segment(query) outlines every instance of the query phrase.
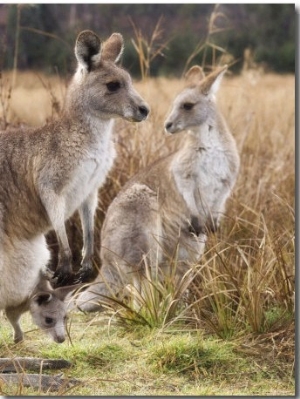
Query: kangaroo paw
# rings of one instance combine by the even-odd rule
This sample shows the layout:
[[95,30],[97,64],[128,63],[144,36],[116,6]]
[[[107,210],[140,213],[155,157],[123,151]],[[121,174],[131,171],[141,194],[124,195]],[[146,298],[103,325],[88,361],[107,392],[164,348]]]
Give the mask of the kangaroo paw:
[[205,230],[204,226],[201,224],[199,218],[196,216],[192,216],[191,219],[189,227],[189,232],[198,236],[201,234],[203,234]]
[[96,278],[95,273],[92,267],[81,267],[77,273],[76,274],[77,282],[80,283],[85,283],[93,281]]
[[57,269],[53,276],[51,280],[51,283],[54,288],[76,284],[76,277],[74,273],[72,272],[68,272],[58,269]]

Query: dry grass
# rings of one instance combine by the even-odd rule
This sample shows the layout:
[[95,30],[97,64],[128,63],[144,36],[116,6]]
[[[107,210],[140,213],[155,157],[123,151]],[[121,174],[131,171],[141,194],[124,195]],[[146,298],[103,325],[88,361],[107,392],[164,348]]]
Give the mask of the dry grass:
[[[27,72],[21,73],[19,72],[16,76],[15,86],[12,90],[13,73],[3,73],[0,82],[1,94],[5,100],[0,106],[0,117],[2,120],[1,127],[3,130],[3,119],[12,125],[24,124],[32,126],[41,126],[49,119],[57,115],[59,104],[62,104],[66,89],[66,82],[64,82],[58,77],[54,77],[44,76],[38,72]],[[9,93],[9,99],[7,97]]]
[[[185,300],[185,328],[200,329],[207,334],[235,342],[237,353],[257,358],[257,364],[262,357],[270,366],[278,367],[278,375],[293,376],[294,368],[294,351],[295,239],[294,191],[295,187],[295,105],[294,76],[264,75],[248,75],[225,78],[218,94],[218,102],[236,139],[241,157],[240,175],[233,194],[227,204],[227,212],[219,232],[209,239],[206,252],[200,265],[196,269],[196,277],[189,287],[189,294]],[[163,124],[172,100],[181,87],[183,82],[164,78],[150,79],[135,85],[151,107],[151,114],[148,120],[141,124],[131,124],[118,120],[115,127],[118,158],[105,186],[100,192],[96,228],[96,241],[99,249],[99,234],[106,209],[119,190],[132,175],[155,159],[177,148],[182,136],[168,136],[164,134]],[[56,101],[61,99],[65,90],[65,84],[57,79],[42,77],[43,83],[36,75],[18,73],[18,80],[9,100],[9,111],[5,116],[12,124],[25,123],[38,126],[56,114]],[[68,224],[68,230],[74,253],[74,262],[79,268],[81,241],[81,232],[76,215]],[[55,259],[55,237],[49,235],[49,239]],[[101,264],[96,260],[97,268]]]

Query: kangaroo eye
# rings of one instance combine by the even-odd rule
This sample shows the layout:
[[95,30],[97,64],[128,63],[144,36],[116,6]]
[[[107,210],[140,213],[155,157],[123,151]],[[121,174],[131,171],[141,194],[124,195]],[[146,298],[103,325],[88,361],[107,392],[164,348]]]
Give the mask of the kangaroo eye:
[[192,103],[184,103],[183,105],[183,109],[189,111],[187,110],[191,110],[194,106],[194,104]]
[[107,89],[111,92],[114,92],[120,89],[121,85],[120,86],[120,82],[116,81],[113,81],[106,84]]
[[54,320],[53,318],[47,317],[45,319],[45,323],[48,325],[52,324]]

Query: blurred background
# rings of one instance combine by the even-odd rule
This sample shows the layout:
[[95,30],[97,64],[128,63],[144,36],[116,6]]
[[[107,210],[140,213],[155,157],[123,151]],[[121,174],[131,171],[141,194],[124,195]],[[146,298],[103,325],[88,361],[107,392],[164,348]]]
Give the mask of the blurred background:
[[230,63],[232,72],[239,73],[245,67],[256,68],[279,73],[293,73],[295,68],[295,5],[290,4],[113,4],[3,4],[0,7],[0,70],[15,69],[22,70],[35,69],[49,74],[58,73],[62,76],[67,76],[74,70],[75,64],[73,49],[77,34],[84,29],[92,29],[104,40],[113,32],[117,31],[123,34],[125,41],[125,50],[122,62],[134,77],[157,76],[179,76],[192,64],[203,64]]

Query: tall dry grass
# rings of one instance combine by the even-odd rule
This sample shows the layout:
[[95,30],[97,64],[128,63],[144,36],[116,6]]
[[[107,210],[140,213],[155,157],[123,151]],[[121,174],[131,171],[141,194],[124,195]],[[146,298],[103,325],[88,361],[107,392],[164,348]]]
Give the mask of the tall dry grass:
[[[218,94],[218,103],[236,139],[241,158],[241,167],[239,177],[233,193],[227,204],[227,210],[219,232],[209,238],[205,254],[200,264],[195,266],[195,277],[189,285],[188,295],[184,296],[184,305],[176,319],[181,315],[194,327],[201,327],[224,338],[230,338],[252,333],[267,334],[288,328],[289,345],[293,344],[293,329],[295,280],[294,254],[295,246],[295,205],[294,201],[295,175],[295,105],[294,76],[264,75],[253,75],[249,73],[242,76],[229,76],[225,78]],[[100,190],[96,224],[96,248],[100,248],[100,232],[106,209],[120,189],[131,176],[154,160],[176,149],[181,145],[182,135],[168,136],[164,133],[164,122],[174,96],[182,87],[182,81],[163,78],[149,79],[135,84],[138,90],[151,106],[151,114],[148,120],[140,124],[132,124],[117,119],[115,126],[115,138],[118,157],[104,187]],[[48,119],[56,116],[65,91],[65,83],[55,78],[40,77],[36,74],[19,73],[17,82],[8,99],[9,107],[0,109],[0,113],[11,124],[25,123],[39,126]],[[67,224],[68,232],[74,255],[75,267],[79,267],[81,255],[81,228],[76,214]],[[47,238],[53,251],[53,265],[56,260],[56,240],[51,233]],[[100,268],[100,260],[95,257],[95,267]],[[3,82],[9,82],[9,75],[3,75]]]
[[0,125],[2,130],[6,127],[5,125],[15,126],[22,124],[33,126],[41,126],[52,118],[57,116],[62,106],[66,91],[67,82],[59,78],[59,76],[45,76],[38,72],[19,72],[15,75],[11,72],[4,72],[0,74]]

